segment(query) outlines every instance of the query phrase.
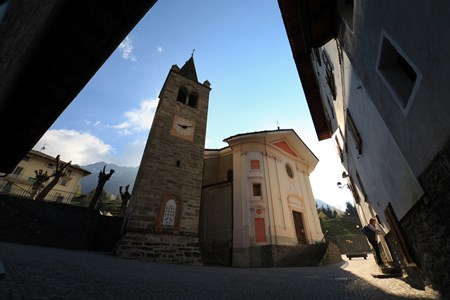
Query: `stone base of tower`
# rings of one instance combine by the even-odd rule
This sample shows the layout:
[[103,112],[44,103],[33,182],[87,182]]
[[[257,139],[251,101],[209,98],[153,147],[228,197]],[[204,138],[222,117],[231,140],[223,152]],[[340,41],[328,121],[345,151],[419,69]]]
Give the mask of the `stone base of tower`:
[[128,232],[122,236],[118,243],[114,252],[117,256],[125,258],[138,259],[156,262],[182,264],[199,265],[203,265],[201,255],[199,244],[199,240],[197,236],[177,234],[179,235],[169,234],[144,233]]

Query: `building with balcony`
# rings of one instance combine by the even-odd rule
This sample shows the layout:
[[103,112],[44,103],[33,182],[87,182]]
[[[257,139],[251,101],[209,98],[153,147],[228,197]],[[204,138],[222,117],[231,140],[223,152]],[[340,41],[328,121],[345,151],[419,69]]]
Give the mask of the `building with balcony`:
[[[35,172],[41,170],[49,176],[55,171],[56,165],[56,158],[35,150],[31,150],[21,161],[15,168],[13,172],[2,178],[0,182],[0,193],[6,193],[19,194],[24,196],[28,196],[32,197],[33,193],[32,188],[37,176]],[[52,201],[62,203],[70,203],[73,197],[80,194],[80,182],[81,178],[92,173],[84,169],[77,165],[70,165],[66,171],[66,176],[61,177],[61,178],[57,184],[50,192],[45,199],[47,201]],[[52,180],[51,176],[43,185],[47,184]]]

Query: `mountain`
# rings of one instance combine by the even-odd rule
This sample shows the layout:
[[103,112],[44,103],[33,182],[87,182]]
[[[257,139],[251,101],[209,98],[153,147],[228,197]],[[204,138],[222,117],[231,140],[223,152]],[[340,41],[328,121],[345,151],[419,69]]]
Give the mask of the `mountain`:
[[338,213],[344,213],[343,211],[323,201],[319,199],[315,199],[318,209],[319,208],[321,207],[326,209],[328,206],[332,211],[336,211]]
[[330,207],[330,209],[336,209],[335,207],[319,199],[315,199],[316,203],[319,208],[321,207],[325,208]]
[[119,195],[119,187],[123,185],[124,189],[126,185],[130,185],[129,191],[131,193],[138,170],[139,167],[125,167],[107,163],[103,162],[98,162],[93,164],[82,166],[81,167],[93,173],[83,178],[80,180],[81,190],[81,194],[86,194],[96,188],[98,183],[98,175],[106,165],[105,172],[107,175],[112,168],[115,172],[105,184],[104,188],[105,192],[110,194]]

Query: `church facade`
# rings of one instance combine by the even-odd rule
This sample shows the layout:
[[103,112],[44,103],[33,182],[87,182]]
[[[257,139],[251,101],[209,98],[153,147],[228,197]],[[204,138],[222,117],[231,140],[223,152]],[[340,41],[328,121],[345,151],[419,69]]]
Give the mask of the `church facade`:
[[230,146],[217,150],[205,150],[202,202],[200,218],[200,238],[204,260],[209,263],[229,265],[240,267],[258,267],[266,265],[267,249],[272,252],[272,246],[294,246],[321,243],[323,236],[309,180],[309,176],[319,161],[293,130],[274,130],[240,134],[224,139]]

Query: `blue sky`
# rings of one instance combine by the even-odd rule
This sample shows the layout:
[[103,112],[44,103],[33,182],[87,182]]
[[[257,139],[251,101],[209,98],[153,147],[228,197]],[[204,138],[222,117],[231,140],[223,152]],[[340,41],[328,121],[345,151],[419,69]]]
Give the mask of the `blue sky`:
[[55,156],[60,154],[62,159],[81,165],[102,161],[114,163],[123,166],[135,166],[139,164],[157,104],[157,98],[171,66],[176,63],[180,68],[189,58],[193,52],[199,82],[208,80],[211,84],[206,141],[206,148],[221,148],[227,145],[222,140],[236,134],[255,131],[293,128],[320,160],[311,177],[314,196],[330,204],[345,208],[345,201],[353,201],[348,190],[341,190],[336,187],[336,182],[341,180],[342,170],[331,140],[318,142],[286,35],[277,1],[273,0],[218,1],[196,0],[187,1],[159,0],[122,43],[36,145],[34,149]]

